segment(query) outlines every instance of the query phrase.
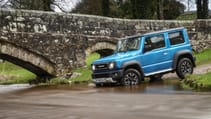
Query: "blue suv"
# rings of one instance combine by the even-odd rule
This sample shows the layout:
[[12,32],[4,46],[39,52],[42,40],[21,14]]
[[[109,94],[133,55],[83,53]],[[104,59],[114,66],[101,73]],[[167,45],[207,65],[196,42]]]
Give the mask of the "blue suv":
[[143,81],[145,77],[149,77],[153,80],[156,79],[160,79],[166,73],[172,72],[176,72],[179,78],[184,79],[186,74],[192,74],[195,66],[195,58],[194,58],[186,29],[182,27],[183,28],[177,28],[153,32],[140,35],[131,36],[118,40],[117,47],[113,55],[99,59],[93,62],[91,67],[93,72],[92,77],[94,83],[98,86],[105,83],[118,83],[122,85],[136,85]]

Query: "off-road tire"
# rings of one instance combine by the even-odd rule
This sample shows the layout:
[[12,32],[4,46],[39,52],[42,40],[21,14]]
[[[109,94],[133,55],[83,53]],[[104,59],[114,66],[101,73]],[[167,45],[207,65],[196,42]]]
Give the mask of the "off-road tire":
[[188,58],[182,58],[182,60],[181,58],[177,64],[176,71],[177,76],[181,79],[184,79],[186,75],[194,73],[193,72],[193,66],[194,68],[192,61]]
[[138,70],[134,69],[130,68],[132,69],[127,69],[124,73],[124,75],[122,79],[121,80],[121,85],[126,86],[132,85],[136,85],[140,84],[141,80],[142,82],[142,77],[140,72]]

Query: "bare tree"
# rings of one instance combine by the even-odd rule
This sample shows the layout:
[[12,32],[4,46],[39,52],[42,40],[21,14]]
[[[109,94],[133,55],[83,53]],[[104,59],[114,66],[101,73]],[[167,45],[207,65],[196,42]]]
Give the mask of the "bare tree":
[[186,7],[187,11],[191,11],[191,8],[193,8],[195,4],[195,1],[197,0],[176,0],[184,4],[185,6],[186,4]]
[[190,11],[192,7],[193,9],[195,2],[195,0],[187,0],[187,4],[188,6],[187,11]]
[[75,8],[76,5],[82,1],[80,0],[54,0],[54,1],[51,5],[53,9],[57,9],[56,8],[60,10],[62,12],[66,13],[70,12],[73,8]]
[[51,10],[50,6],[53,2],[53,0],[0,0],[0,6],[3,7],[9,8],[22,9],[38,10],[50,11]]
[[3,8],[7,8],[9,5],[9,0],[0,0],[0,7]]
[[109,16],[110,9],[109,0],[102,0],[102,15],[105,16]]

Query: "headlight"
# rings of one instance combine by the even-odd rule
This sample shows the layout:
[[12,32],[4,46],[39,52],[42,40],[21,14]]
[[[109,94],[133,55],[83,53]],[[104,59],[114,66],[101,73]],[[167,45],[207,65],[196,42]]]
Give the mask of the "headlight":
[[109,65],[109,69],[113,69],[115,67],[115,63],[113,62],[112,61]]
[[94,71],[96,69],[95,65],[92,65],[92,70]]

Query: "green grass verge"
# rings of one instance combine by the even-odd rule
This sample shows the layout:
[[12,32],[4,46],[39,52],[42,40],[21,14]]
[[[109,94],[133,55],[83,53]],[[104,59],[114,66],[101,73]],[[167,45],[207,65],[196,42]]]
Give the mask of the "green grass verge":
[[196,64],[199,65],[211,63],[211,49],[206,49],[208,50],[205,50],[199,53],[195,54],[196,58]]
[[92,73],[91,69],[91,65],[92,61],[93,61],[100,58],[100,56],[98,53],[94,53],[92,54],[86,58],[86,67],[82,68],[79,68],[72,71],[75,72],[81,73],[81,76],[79,76],[75,78],[71,79],[71,81],[86,81],[91,80],[91,73]]
[[182,83],[182,86],[186,88],[197,90],[204,90],[208,91],[206,90],[211,90],[211,72],[209,72],[209,73],[201,75],[191,75],[186,78]]
[[194,75],[190,77],[194,79],[194,77],[197,81],[197,83],[201,84],[205,84],[203,86],[208,88],[208,86],[211,90],[211,72],[208,73],[203,75]]
[[178,17],[177,16],[177,20],[193,20],[197,19],[197,14],[195,13],[191,13],[189,14],[183,14]]
[[36,78],[36,75],[18,66],[8,62],[3,62],[5,63],[0,63],[0,78],[1,76],[0,84],[13,84],[28,83],[29,81],[30,80]]

